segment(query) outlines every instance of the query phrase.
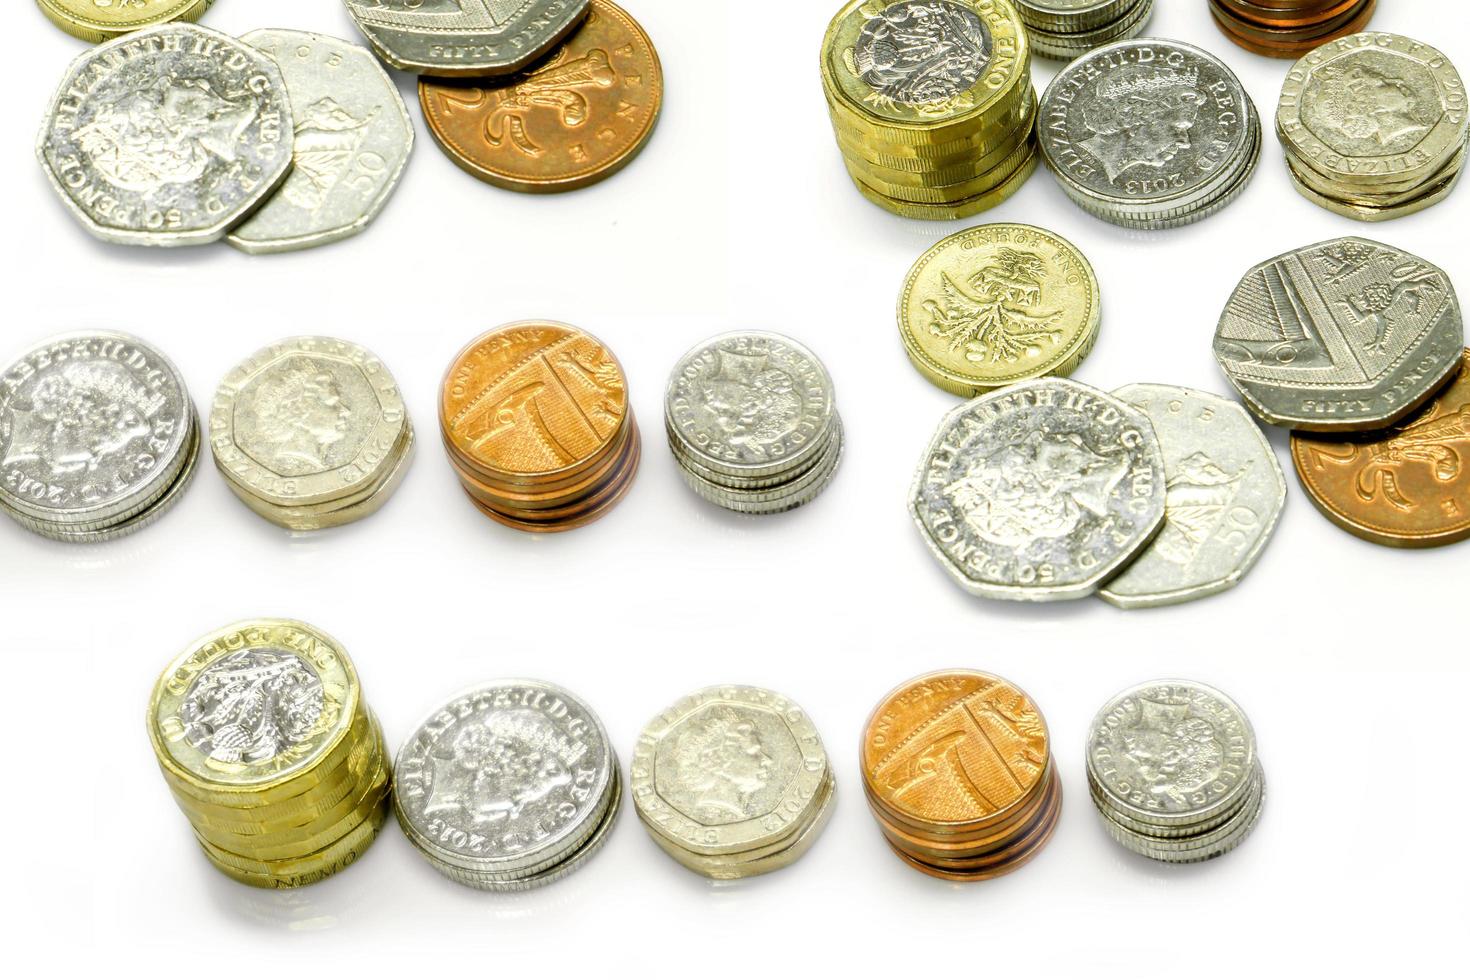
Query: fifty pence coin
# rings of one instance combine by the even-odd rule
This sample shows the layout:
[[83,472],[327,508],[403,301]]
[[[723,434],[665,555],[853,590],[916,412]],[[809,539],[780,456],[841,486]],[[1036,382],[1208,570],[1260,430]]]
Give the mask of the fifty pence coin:
[[38,141],[37,154],[56,192],[78,220],[95,236],[113,243],[161,246],[195,245],[219,240],[275,190],[291,168],[294,120],[282,75],[273,58],[231,37],[193,24],[167,24],[133,33],[88,51],[71,64],[52,100]]
[[433,76],[495,76],[517,72],[539,59],[575,29],[588,12],[589,0],[345,0],[347,10],[380,57],[395,69]]
[[1267,423],[1307,431],[1356,431],[1387,427],[1419,408],[1458,370],[1464,345],[1461,313],[1453,284],[1441,269],[1400,249],[1359,238],[1341,238],[1302,248],[1260,264],[1245,276],[1227,303],[1214,336],[1215,359],[1253,412]]
[[974,400],[951,411],[940,424],[919,465],[910,494],[909,511],[928,547],[956,582],[971,593],[985,597],[1029,601],[1067,600],[1088,595],[1141,552],[1163,524],[1166,494],[1163,454],[1148,417],[1122,400],[1069,379],[1044,379],[1017,384]]
[[1273,534],[1286,499],[1285,478],[1274,451],[1255,421],[1239,403],[1211,394],[1169,385],[1134,384],[1115,390],[1112,394],[1147,414],[1162,449],[1166,482],[1165,523],[1159,534],[1137,558],[1098,591],[1102,598],[1125,609],[1172,604],[1216,594],[1237,584],[1253,566]]
[[414,128],[396,85],[366,48],[323,35],[287,30],[257,30],[240,39],[272,57],[280,66],[295,119],[294,169],[281,188],[227,238],[230,244],[253,255],[301,249],[343,240],[364,230],[390,199],[406,167],[414,142]]

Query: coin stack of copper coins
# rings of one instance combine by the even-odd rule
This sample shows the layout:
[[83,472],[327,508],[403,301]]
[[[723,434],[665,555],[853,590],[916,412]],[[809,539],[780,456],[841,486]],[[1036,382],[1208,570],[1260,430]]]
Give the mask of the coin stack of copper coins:
[[1087,770],[1090,792],[1109,836],[1134,853],[1167,863],[1193,863],[1221,856],[1241,844],[1259,822],[1264,806],[1265,782],[1250,721],[1231,699],[1209,686],[1193,681],[1159,680],[1132,687],[1109,700],[1094,719],[1088,735]]
[[1364,30],[1374,13],[1378,0],[1209,0],[1211,11],[1220,29],[1238,45],[1257,54],[1280,58],[1295,58],[1329,41]]
[[631,487],[641,456],[641,439],[628,397],[624,373],[615,356],[594,336],[566,324],[540,320],[510,323],[482,335],[456,355],[443,382],[439,419],[446,451],[464,490],[486,516],[515,529],[536,532],[562,531],[588,524],[606,514]]
[[888,843],[903,861],[926,874],[953,880],[980,880],[1011,872],[1034,857],[1051,837],[1061,812],[1061,783],[1051,754],[1048,729],[1037,707],[1023,691],[1001,678],[975,671],[948,671],[915,678],[890,693],[873,712],[862,739],[861,764],[868,804]]
[[801,708],[777,692],[741,685],[723,685],[700,690],[679,700],[650,721],[641,733],[631,769],[631,790],[639,818],[656,844],[687,869],[716,880],[735,880],[786,868],[806,853],[824,829],[832,809],[836,783],[820,735]]
[[905,0],[885,4],[867,0],[852,0],[831,21],[822,45],[821,72],[832,124],[848,173],[863,196],[891,212],[910,218],[951,219],[972,215],[998,205],[1021,187],[1036,167],[1036,95],[1030,79],[1030,50],[1019,14],[1007,0]]
[[354,666],[338,642],[305,623],[262,618],[225,627],[197,640],[168,667],[155,686],[147,718],[150,737],[162,774],[211,864],[233,879],[264,888],[296,887],[320,880],[351,864],[373,841],[387,814],[390,782],[389,761],[381,731],[363,699]]
[[1148,25],[1154,6],[1154,0],[1016,0],[1016,7],[1024,24],[1034,54],[1051,60],[1069,61],[1096,47],[1141,35]]
[[1362,221],[1385,221],[1419,212],[1449,197],[1463,173],[1470,127],[1465,111],[1464,83],[1452,62],[1436,49],[1415,39],[1376,31],[1371,35],[1347,37],[1318,48],[1299,60],[1289,71],[1278,103],[1277,132],[1285,151],[1293,183],[1300,194],[1326,210]]

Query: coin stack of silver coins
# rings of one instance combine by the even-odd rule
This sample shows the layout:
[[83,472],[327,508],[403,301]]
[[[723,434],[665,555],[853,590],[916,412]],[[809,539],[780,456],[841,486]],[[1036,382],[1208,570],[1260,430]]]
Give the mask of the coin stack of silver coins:
[[0,510],[30,531],[55,540],[78,543],[95,543],[119,538],[150,525],[169,510],[193,481],[201,437],[196,410],[179,370],[164,355],[136,337],[116,332],[95,331],[54,337],[31,348],[10,362],[0,374],[0,439],[5,443],[5,478],[0,481]]
[[437,871],[454,881],[478,890],[505,892],[527,890],[559,880],[579,868],[602,847],[620,809],[622,783],[618,764],[602,722],[581,700],[555,685],[534,680],[507,680],[488,683],[455,697],[423,721],[399,751],[394,776],[395,811],[405,835]]
[[1250,722],[1238,706],[1224,694],[1202,683],[1179,680],[1159,680],[1138,685],[1117,695],[1100,710],[1090,726],[1087,748],[1087,770],[1090,793],[1109,835],[1128,850],[1166,863],[1193,863],[1221,856],[1241,844],[1259,822],[1264,803],[1265,783]]
[[296,337],[263,348],[229,373],[215,394],[210,420],[210,436],[215,462],[227,485],[250,509],[271,522],[296,532],[341,526],[375,513],[398,487],[411,461],[415,434],[393,376],[371,352],[355,344],[326,337]]
[[665,421],[670,448],[686,482],[701,498],[729,510],[750,514],[772,514],[796,508],[816,498],[832,482],[843,452],[843,426],[835,406],[833,382],[818,357],[797,342],[774,332],[740,332],[717,336],[695,347],[680,359],[669,380],[665,400]]
[[1016,0],[1017,10],[1024,24],[1034,54],[1051,60],[1070,61],[1092,49],[1121,40],[1137,37],[1145,30],[1153,10],[1155,0]]
[[1041,98],[1038,136],[1041,154],[1069,197],[1088,213],[1115,224],[1142,230],[1159,230],[1186,225],[1217,213],[1241,195],[1257,168],[1262,143],[1259,113],[1236,75],[1214,55],[1180,41],[1136,39],[1109,44],[1080,56],[1058,74]]
[[[50,105],[36,149],[40,162],[60,200],[89,233],[110,243],[169,247],[207,244],[225,239],[246,253],[284,252],[335,242],[361,232],[385,206],[406,167],[414,141],[413,125],[396,86],[366,47],[326,36],[291,30],[259,30],[238,39],[192,23],[173,22],[145,28],[85,51],[67,70]],[[156,149],[156,132],[177,132],[182,124],[195,142],[178,152]],[[140,157],[136,147],[154,148]]]
[[824,829],[832,809],[836,783],[820,736],[802,709],[781,694],[754,687],[730,685],[708,688],[685,697],[654,718],[642,731],[631,770],[631,788],[637,814],[657,845],[686,868],[712,879],[739,879],[785,868],[804,855]]
[[1293,66],[1282,89],[1276,120],[1277,134],[1284,148],[1294,186],[1307,199],[1329,211],[1361,221],[1385,221],[1419,212],[1449,197],[1463,172],[1470,127],[1461,77],[1447,57],[1423,42],[1377,31],[1371,35],[1351,35],[1311,51]]

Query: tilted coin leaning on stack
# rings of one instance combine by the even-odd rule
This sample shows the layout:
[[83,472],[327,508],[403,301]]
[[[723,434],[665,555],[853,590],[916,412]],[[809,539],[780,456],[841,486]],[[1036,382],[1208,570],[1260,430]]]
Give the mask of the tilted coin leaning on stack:
[[1375,12],[1378,0],[1209,0],[1210,9],[1220,30],[1239,46],[1258,54],[1279,58],[1294,58],[1339,37],[1363,30]]
[[641,439],[629,399],[625,376],[615,356],[597,339],[575,327],[550,321],[523,321],[499,327],[473,341],[453,359],[442,385],[439,423],[446,451],[464,490],[482,513],[504,525],[524,531],[551,532],[581,527],[605,515],[630,489],[641,458]]
[[390,784],[389,762],[379,726],[364,702],[354,666],[339,643],[311,626],[290,620],[260,619],[230,625],[197,640],[163,673],[152,694],[147,721],[151,741],[164,778],[211,864],[233,879],[263,888],[298,887],[324,879],[355,861],[369,847],[386,817]]
[[988,879],[1013,871],[1034,857],[1050,839],[1060,817],[1062,797],[1060,778],[1051,753],[1048,729],[1037,707],[1023,691],[1003,679],[976,671],[945,671],[916,678],[891,692],[872,712],[863,737],[860,762],[869,806],[888,844],[908,865],[932,876],[959,881]]
[[774,514],[811,502],[830,484],[842,457],[843,427],[835,405],[832,380],[815,354],[785,336],[764,332],[739,332],[717,336],[693,348],[681,358],[671,375],[665,397],[665,421],[669,445],[686,483],[703,499],[732,511],[750,514]]
[[589,0],[522,0],[518,3],[441,4],[431,9],[418,9],[424,4],[410,0],[344,0],[348,13],[381,59],[398,70],[436,77],[488,77],[512,74],[531,66],[577,28],[589,13]]
[[1458,71],[1442,53],[1419,41],[1392,34],[1377,32],[1348,36],[1310,52],[1292,67],[1283,86],[1276,118],[1276,131],[1285,151],[1294,186],[1305,198],[1332,212],[1361,221],[1383,221],[1415,213],[1442,201],[1453,192],[1463,172],[1470,129],[1465,89]]
[[1132,687],[1110,700],[1094,718],[1087,739],[1087,774],[1092,799],[1110,836],[1128,850],[1157,861],[1180,864],[1203,861],[1226,854],[1242,843],[1258,823],[1264,806],[1265,782],[1250,721],[1236,704],[1221,692],[1195,681],[1159,680]]
[[137,337],[115,332],[94,331],[55,337],[36,345],[5,366],[0,382],[0,510],[33,533],[64,542],[93,543],[114,539],[144,528],[166,513],[189,487],[195,474],[201,439],[196,409],[178,369],[162,354]]
[[[166,23],[129,34],[87,51],[71,64],[51,103],[37,144],[38,157],[60,199],[91,234],[110,243],[152,246],[191,246],[224,240],[247,252],[279,252],[338,241],[360,231],[379,213],[397,185],[411,150],[414,131],[396,87],[366,49],[343,41],[296,31],[256,31],[242,40],[191,23]],[[185,134],[182,150],[153,137],[158,130]]]
[[1043,229],[1021,224],[992,224],[973,227],[941,240],[922,255],[908,273],[898,303],[898,324],[905,351],[917,371],[939,388],[970,398],[1023,380],[1071,374],[1094,347],[1101,323],[1101,299],[1096,275],[1087,259],[1068,240]]
[[1036,99],[1030,78],[1030,51],[1019,15],[1007,0],[852,0],[828,26],[821,53],[821,77],[837,142],[850,177],[864,197],[893,213],[912,218],[947,219],[965,217],[998,205],[1016,191],[1034,171]]
[[619,766],[602,723],[590,708],[569,692],[543,681],[506,680],[487,683],[452,699],[418,725],[398,754],[394,779],[395,813],[405,834],[435,870],[460,884],[486,891],[523,891],[559,880],[582,866],[604,843],[620,809],[622,787]]
[[1015,5],[1024,24],[1034,54],[1051,60],[1069,61],[1099,46],[1139,36],[1146,29],[1153,11],[1154,0],[1015,0]]
[[824,829],[832,809],[836,783],[821,738],[806,714],[785,696],[759,688],[727,684],[698,691],[664,710],[643,729],[632,764],[630,785],[637,813],[653,840],[676,861],[693,871],[715,880],[744,878],[785,868],[804,855]]
[[1088,213],[1115,224],[1146,231],[1184,226],[1216,213],[1241,195],[1256,170],[1261,148],[1261,126],[1258,113],[1238,78],[1220,59],[1198,48],[1172,40],[1134,39],[1101,47],[1076,59],[1056,76],[1042,97],[1038,121],[1039,150],[1069,197]]
[[98,43],[149,27],[175,21],[197,21],[208,9],[214,0],[155,0],[139,3],[112,2],[108,0],[37,0],[38,5],[45,16],[64,31],[85,41]]
[[309,531],[344,525],[375,513],[393,494],[409,467],[415,434],[394,377],[372,353],[357,345],[327,337],[298,337],[281,341],[257,352],[227,375],[215,395],[210,421],[210,439],[216,465],[234,494],[261,517],[293,531]]

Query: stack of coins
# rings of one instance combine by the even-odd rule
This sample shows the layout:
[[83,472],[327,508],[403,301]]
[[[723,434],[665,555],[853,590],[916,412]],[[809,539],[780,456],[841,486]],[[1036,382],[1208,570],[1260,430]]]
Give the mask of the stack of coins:
[[358,345],[326,337],[298,337],[281,341],[257,352],[227,375],[216,393],[210,418],[210,437],[216,465],[230,488],[250,509],[271,522],[291,530],[310,531],[343,525],[375,513],[391,496],[403,478],[412,456],[414,434],[395,379],[372,353]]
[[583,526],[606,514],[631,487],[641,456],[641,439],[628,397],[624,374],[616,358],[600,341],[575,327],[550,321],[521,321],[497,328],[473,341],[454,358],[443,382],[440,407],[441,430],[446,451],[466,493],[483,514],[511,528],[534,532],[555,532]]
[[1057,75],[1041,99],[1038,137],[1041,153],[1068,196],[1088,213],[1117,225],[1144,230],[1168,229],[1198,221],[1223,209],[1243,192],[1255,172],[1261,149],[1261,118],[1236,75],[1217,57],[1180,41],[1133,39],[1101,47],[1077,58]]
[[140,3],[110,2],[106,0],[36,0],[43,14],[62,30],[85,41],[96,43],[106,41],[148,27],[173,21],[197,21],[210,7],[214,0],[156,0]]
[[1110,836],[1128,850],[1157,861],[1182,864],[1202,861],[1223,855],[1241,844],[1259,822],[1264,804],[1265,783],[1250,722],[1238,706],[1221,692],[1194,681],[1160,680],[1141,684],[1117,695],[1102,708],[1092,722],[1087,741],[1087,775],[1092,798]]
[[1294,186],[1304,197],[1329,211],[1362,221],[1383,221],[1419,212],[1447,198],[1457,185],[1463,170],[1470,130],[1463,83],[1453,64],[1442,53],[1419,41],[1392,34],[1376,33],[1346,37],[1311,52],[1293,66],[1284,85],[1277,110],[1276,130],[1285,150]]
[[822,44],[821,73],[832,124],[849,174],[863,196],[893,213],[912,218],[951,219],[975,214],[1000,204],[1020,187],[1035,169],[1035,95],[1030,78],[1030,50],[1020,16],[1007,0],[852,0],[833,18]]
[[835,406],[832,380],[818,358],[799,343],[775,333],[740,332],[717,336],[693,348],[680,359],[670,378],[665,398],[665,421],[670,448],[686,482],[702,498],[726,509],[747,514],[772,514],[796,508],[816,498],[831,482],[843,453],[843,427]]
[[888,843],[903,861],[929,875],[958,881],[987,879],[1013,871],[1034,857],[1050,838],[1060,815],[1062,794],[1059,775],[1051,754],[1047,727],[1038,709],[1023,691],[998,677],[974,671],[949,671],[916,678],[893,691],[879,704],[868,721],[862,744],[861,762],[868,803]]
[[945,391],[968,398],[1024,380],[1072,373],[1094,347],[1102,320],[1098,280],[1087,258],[1065,238],[1043,229],[1021,224],[981,225],[945,238],[923,253],[908,273],[898,304],[898,326],[907,356],[921,375]]
[[1218,26],[1236,44],[1255,53],[1276,58],[1293,58],[1335,39],[1363,30],[1374,14],[1378,0],[1209,0],[1210,9]]
[[59,336],[37,344],[7,364],[0,376],[0,455],[5,468],[0,484],[0,510],[31,532],[62,542],[93,543],[119,538],[148,526],[168,511],[193,481],[201,439],[197,413],[181,375],[169,359],[140,339],[123,333],[95,331]]
[[1110,43],[1139,36],[1148,25],[1154,6],[1154,0],[1015,0],[1034,54],[1054,60],[1070,61],[1089,50]]
[[163,776],[210,862],[227,876],[257,887],[282,888],[312,884],[342,869],[362,855],[386,818],[390,784],[389,761],[379,727],[363,699],[353,664],[337,641],[309,625],[288,620],[262,619],[233,624],[201,638],[168,667],[154,689],[148,712],[149,733]]
[[621,775],[603,724],[587,705],[563,689],[541,681],[507,680],[488,683],[455,697],[421,723],[399,751],[394,779],[395,812],[403,831],[432,867],[455,882],[484,891],[523,891],[559,880],[582,866],[604,843],[621,807]]
[[824,829],[832,809],[835,781],[821,738],[803,710],[781,694],[754,687],[727,685],[703,689],[678,701],[653,719],[641,733],[631,772],[631,787],[637,814],[655,842],[684,867],[712,879],[732,880],[783,869],[804,855]]

